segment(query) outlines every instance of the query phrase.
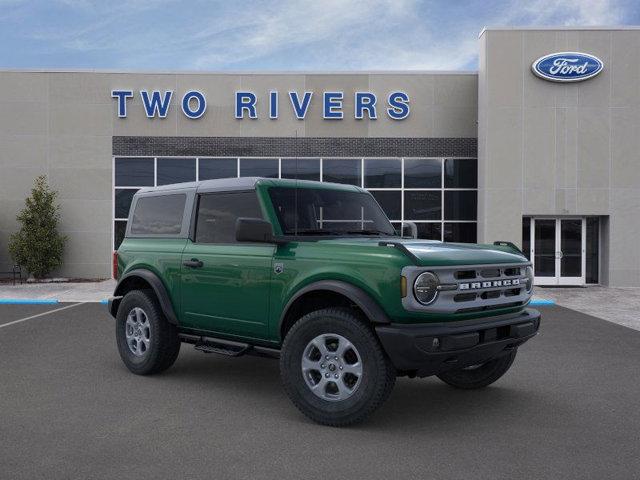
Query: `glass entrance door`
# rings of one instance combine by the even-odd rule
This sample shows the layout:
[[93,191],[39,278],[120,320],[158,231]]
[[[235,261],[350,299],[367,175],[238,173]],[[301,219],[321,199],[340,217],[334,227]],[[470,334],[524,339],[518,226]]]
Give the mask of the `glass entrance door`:
[[585,285],[585,271],[586,223],[584,218],[531,218],[531,237],[530,241],[531,257],[534,269],[535,285]]

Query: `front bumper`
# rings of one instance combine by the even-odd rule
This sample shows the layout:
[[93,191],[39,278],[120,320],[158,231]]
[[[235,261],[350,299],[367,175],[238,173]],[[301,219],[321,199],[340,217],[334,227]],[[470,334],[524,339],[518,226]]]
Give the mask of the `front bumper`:
[[526,309],[521,312],[479,319],[456,322],[410,325],[392,324],[376,326],[376,332],[386,352],[397,370],[422,377],[482,363],[505,354],[509,352],[537,334],[539,328],[541,315],[536,309]]

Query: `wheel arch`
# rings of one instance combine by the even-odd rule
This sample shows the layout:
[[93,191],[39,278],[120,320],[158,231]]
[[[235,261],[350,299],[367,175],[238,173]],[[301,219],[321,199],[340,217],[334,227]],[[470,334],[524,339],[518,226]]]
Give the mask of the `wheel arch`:
[[114,298],[110,305],[110,314],[115,317],[122,297],[129,291],[137,289],[150,289],[154,291],[164,315],[171,324],[178,325],[178,321],[166,288],[160,278],[154,273],[148,270],[142,269],[136,269],[127,273],[119,280],[114,292]]
[[338,280],[320,280],[312,283],[298,290],[289,300],[285,306],[279,322],[279,332],[281,341],[293,324],[305,313],[315,310],[314,306],[320,301],[335,302],[326,306],[355,305],[370,322],[381,324],[390,323],[390,319],[380,305],[366,292],[360,288],[347,282]]

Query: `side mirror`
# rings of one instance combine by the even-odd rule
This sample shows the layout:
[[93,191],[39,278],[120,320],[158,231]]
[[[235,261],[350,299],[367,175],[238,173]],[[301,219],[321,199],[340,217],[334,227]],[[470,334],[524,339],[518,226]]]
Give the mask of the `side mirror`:
[[[402,237],[406,237],[414,239],[417,239],[418,235],[417,226],[414,222],[408,221],[404,221],[401,225],[401,235]],[[408,229],[408,233],[407,235],[407,231]]]
[[262,219],[254,218],[241,218],[236,219],[236,240],[240,242],[267,243],[273,242],[273,231],[271,223]]

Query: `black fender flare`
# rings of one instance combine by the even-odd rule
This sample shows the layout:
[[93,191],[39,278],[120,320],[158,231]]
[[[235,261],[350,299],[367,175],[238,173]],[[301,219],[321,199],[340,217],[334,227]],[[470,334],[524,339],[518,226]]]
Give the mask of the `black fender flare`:
[[360,288],[347,282],[336,280],[322,280],[310,284],[300,289],[290,298],[282,312],[279,322],[278,328],[281,329],[287,313],[296,300],[307,293],[314,291],[322,290],[334,292],[345,296],[358,306],[370,321],[377,324],[387,324],[392,322],[385,312],[375,300],[366,292]]
[[145,269],[134,269],[120,278],[114,292],[114,296],[113,300],[109,302],[110,310],[111,315],[115,317],[117,314],[118,307],[124,293],[124,285],[127,279],[134,277],[140,278],[146,281],[152,288],[163,312],[168,321],[174,325],[178,325],[178,320],[166,288],[160,278],[154,273]]

